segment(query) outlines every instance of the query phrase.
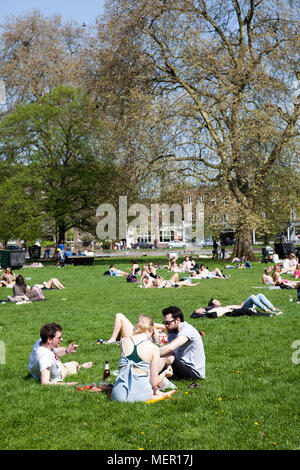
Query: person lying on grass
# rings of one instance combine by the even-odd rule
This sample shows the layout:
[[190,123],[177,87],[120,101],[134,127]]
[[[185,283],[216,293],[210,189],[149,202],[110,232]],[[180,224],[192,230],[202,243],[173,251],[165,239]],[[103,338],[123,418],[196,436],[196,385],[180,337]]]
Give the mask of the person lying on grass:
[[124,272],[120,270],[119,270],[114,266],[116,265],[110,265],[110,269],[109,270],[110,276],[128,276],[128,272]]
[[213,271],[209,271],[207,267],[206,269],[204,264],[201,264],[199,270],[198,270],[190,275],[193,277],[199,279],[228,279],[231,277],[229,276],[224,276],[219,268],[215,268]]
[[[168,343],[159,348],[161,358],[159,370],[162,370],[170,365],[172,366],[174,377],[181,379],[196,379],[205,377],[205,354],[201,336],[205,336],[202,331],[198,331],[191,325],[184,321],[184,317],[182,312],[178,307],[172,306],[162,310],[164,318],[163,324],[154,323],[153,334],[153,342],[157,342],[160,330],[165,330],[168,334]],[[108,344],[115,343],[121,338],[127,338],[133,335],[134,328],[129,319],[123,313],[119,313],[115,315],[113,331],[111,337],[106,341],[101,340],[102,343]]]
[[165,280],[159,277],[156,278],[146,277],[143,280],[143,287],[148,288],[172,288],[189,287],[193,287],[197,286],[201,283],[200,282],[194,283],[193,285],[191,280],[190,279],[180,280],[179,279],[178,273],[174,273],[170,279],[169,280]]
[[33,346],[29,361],[28,369],[33,377],[43,385],[75,385],[79,382],[62,382],[67,376],[77,374],[81,368],[90,368],[93,364],[92,362],[88,362],[81,365],[78,362],[74,361],[62,363],[58,357],[64,356],[68,354],[72,354],[76,352],[78,347],[76,343],[73,342],[66,348],[60,346],[63,339],[62,336],[62,328],[59,324],[53,323],[42,325],[40,332],[40,338]]
[[28,268],[42,268],[45,266],[42,263],[38,262],[34,262],[29,265],[22,266],[24,267],[21,269]]
[[[262,293],[256,295],[252,295],[245,300],[242,304],[238,305],[232,305],[222,306],[221,302],[217,299],[213,298],[209,301],[208,306],[204,308],[198,308],[192,313],[191,317],[194,318],[200,317],[217,318],[223,316],[241,316],[245,315],[250,316],[266,316],[270,317],[276,315],[283,314],[279,309],[275,308],[272,304]],[[262,312],[256,311],[256,307],[262,310]]]
[[56,278],[52,278],[48,281],[45,281],[41,284],[36,284],[33,286],[42,289],[50,290],[54,288],[54,289],[58,289],[60,290],[65,289],[65,286]]
[[123,337],[120,342],[120,350],[119,371],[111,393],[111,399],[120,402],[140,402],[150,400],[165,377],[171,377],[173,368],[169,367],[159,374],[160,356],[159,348],[154,343],[150,341],[154,332],[154,324],[152,318],[146,315],[140,315],[138,321],[129,337]]

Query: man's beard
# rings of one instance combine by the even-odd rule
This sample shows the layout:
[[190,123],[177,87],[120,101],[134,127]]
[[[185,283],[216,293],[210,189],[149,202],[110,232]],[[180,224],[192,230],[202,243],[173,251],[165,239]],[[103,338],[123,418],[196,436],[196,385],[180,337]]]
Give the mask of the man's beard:
[[168,333],[178,333],[179,331],[178,326],[177,326],[173,328],[168,330]]

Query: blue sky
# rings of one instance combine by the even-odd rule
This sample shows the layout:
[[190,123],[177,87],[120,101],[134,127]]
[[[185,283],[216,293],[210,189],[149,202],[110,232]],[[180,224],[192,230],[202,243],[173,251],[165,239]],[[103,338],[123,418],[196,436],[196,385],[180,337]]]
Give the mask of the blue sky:
[[61,15],[64,20],[74,20],[81,24],[83,22],[87,24],[91,23],[99,13],[103,11],[104,0],[0,0],[0,22],[1,24],[6,15],[16,15],[23,14],[33,9],[39,9],[46,17],[57,13]]

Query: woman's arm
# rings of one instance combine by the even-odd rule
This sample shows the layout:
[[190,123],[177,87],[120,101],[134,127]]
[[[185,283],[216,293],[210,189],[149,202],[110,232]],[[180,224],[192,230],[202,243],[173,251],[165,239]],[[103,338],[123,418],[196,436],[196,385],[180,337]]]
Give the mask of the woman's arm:
[[154,389],[161,383],[164,378],[172,375],[172,370],[171,366],[170,366],[162,372],[159,375],[160,355],[160,351],[158,347],[153,345],[154,349],[155,348],[152,360],[150,366],[150,382],[152,386],[153,390]]

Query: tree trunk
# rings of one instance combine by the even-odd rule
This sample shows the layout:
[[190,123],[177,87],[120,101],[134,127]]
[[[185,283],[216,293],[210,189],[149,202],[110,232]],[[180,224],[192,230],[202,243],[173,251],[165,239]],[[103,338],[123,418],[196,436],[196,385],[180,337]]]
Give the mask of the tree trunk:
[[233,257],[242,258],[240,257],[245,256],[247,260],[256,260],[256,258],[253,251],[252,240],[252,230],[248,228],[241,228],[236,232],[234,249],[233,252]]
[[64,242],[65,240],[66,227],[65,224],[58,224],[58,235],[59,233],[58,243]]

